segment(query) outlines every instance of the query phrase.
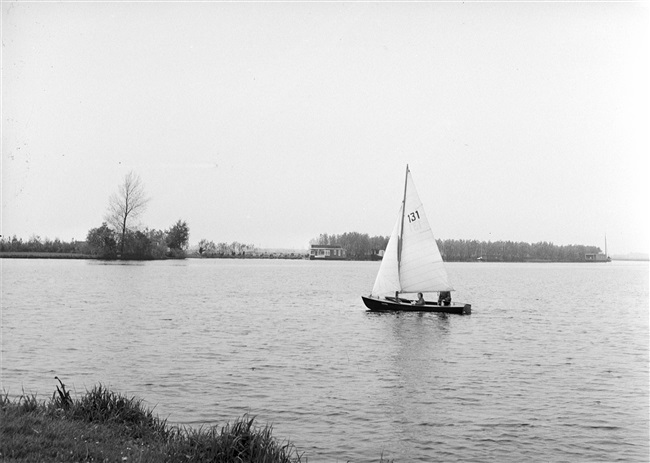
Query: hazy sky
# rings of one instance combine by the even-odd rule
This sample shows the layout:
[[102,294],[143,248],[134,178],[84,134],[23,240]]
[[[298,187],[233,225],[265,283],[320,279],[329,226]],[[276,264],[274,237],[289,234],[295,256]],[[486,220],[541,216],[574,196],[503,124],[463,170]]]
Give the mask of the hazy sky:
[[84,240],[88,230],[101,225],[110,197],[129,170],[139,174],[152,201],[140,221],[150,228],[165,229],[181,218],[189,223],[192,245],[204,238],[218,242],[238,241],[265,247],[306,248],[318,234],[356,231],[373,235],[389,235],[399,207],[407,162],[437,238],[523,241],[604,246],[605,233],[610,253],[648,252],[650,248],[649,204],[650,52],[648,3],[129,3],[20,3],[2,2],[2,234]]

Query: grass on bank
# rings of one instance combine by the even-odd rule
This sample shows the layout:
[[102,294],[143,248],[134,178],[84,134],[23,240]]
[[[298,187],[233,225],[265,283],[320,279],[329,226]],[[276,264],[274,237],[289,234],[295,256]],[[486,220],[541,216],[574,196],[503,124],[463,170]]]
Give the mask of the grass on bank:
[[99,384],[79,398],[72,399],[62,382],[49,401],[38,401],[35,395],[29,396],[24,395],[14,400],[9,399],[7,393],[0,397],[0,462],[41,462],[45,461],[68,462],[162,462],[300,462],[302,456],[290,442],[279,443],[272,435],[272,427],[259,428],[254,423],[254,418],[244,417],[219,429],[215,427],[194,429],[169,425],[142,406],[142,401],[115,393]]

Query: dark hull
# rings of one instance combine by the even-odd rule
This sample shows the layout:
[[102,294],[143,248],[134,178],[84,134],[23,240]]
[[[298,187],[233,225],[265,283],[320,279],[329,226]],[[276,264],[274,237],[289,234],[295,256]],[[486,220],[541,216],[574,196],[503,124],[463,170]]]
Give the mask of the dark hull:
[[434,302],[426,301],[426,305],[414,305],[407,301],[399,303],[394,300],[382,299],[371,297],[362,297],[363,302],[370,311],[383,312],[399,311],[408,312],[432,312],[458,314],[460,315],[471,314],[471,304],[454,304],[447,306],[438,304]]

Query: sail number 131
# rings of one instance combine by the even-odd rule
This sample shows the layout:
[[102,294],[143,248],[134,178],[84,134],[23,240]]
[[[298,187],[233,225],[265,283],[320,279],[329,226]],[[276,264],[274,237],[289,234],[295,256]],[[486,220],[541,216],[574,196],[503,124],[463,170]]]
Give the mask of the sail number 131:
[[418,211],[417,210],[408,214],[407,215],[409,223],[411,223],[421,218]]

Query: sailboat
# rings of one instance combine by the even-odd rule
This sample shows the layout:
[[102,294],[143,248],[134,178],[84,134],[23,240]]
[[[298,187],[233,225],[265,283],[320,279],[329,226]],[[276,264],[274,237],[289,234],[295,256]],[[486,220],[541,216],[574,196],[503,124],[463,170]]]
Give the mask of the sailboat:
[[[471,314],[471,304],[451,304],[449,295],[453,288],[449,281],[442,257],[407,165],[403,198],[398,217],[385,251],[371,294],[361,298],[369,311],[399,311],[440,312],[458,314]],[[420,293],[439,293],[438,301],[419,300],[411,299]]]

